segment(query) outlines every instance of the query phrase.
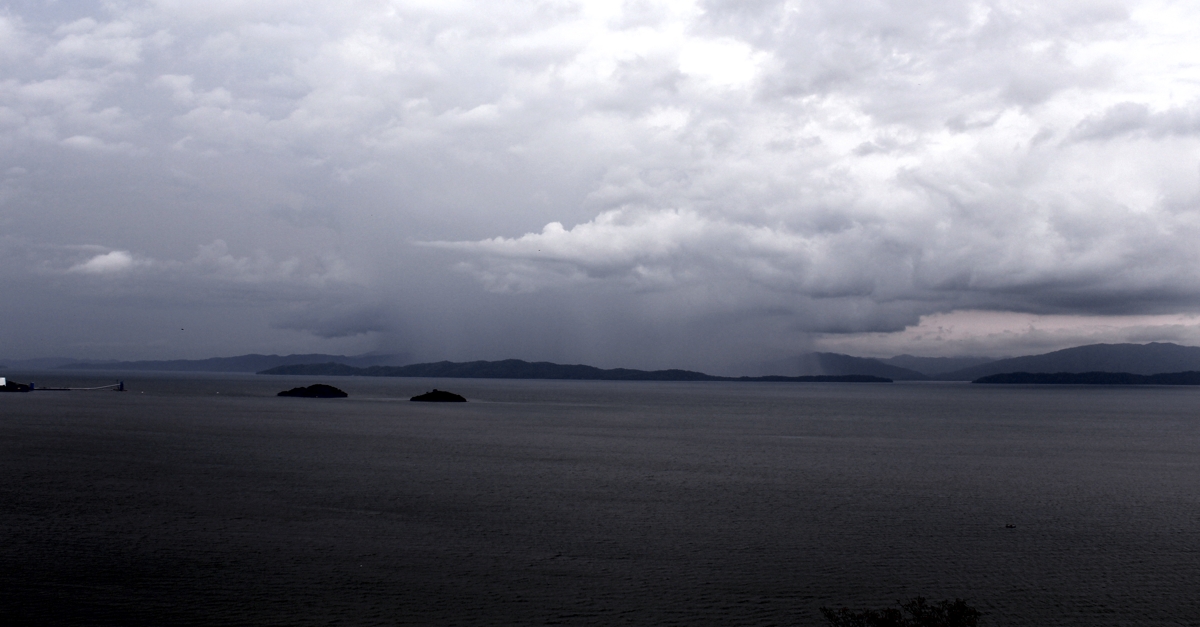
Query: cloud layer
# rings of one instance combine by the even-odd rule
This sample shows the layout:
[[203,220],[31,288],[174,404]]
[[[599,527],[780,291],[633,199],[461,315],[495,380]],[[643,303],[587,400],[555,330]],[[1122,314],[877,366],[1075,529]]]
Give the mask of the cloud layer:
[[[816,346],[859,346],[947,314],[987,338],[996,312],[1097,321],[1191,315],[1200,307],[1200,170],[1199,13],[1185,2],[1064,2],[654,1],[600,2],[157,2],[19,4],[0,17],[0,256],[13,273],[0,286],[24,301],[0,307],[6,326],[39,329],[29,341],[5,337],[12,355],[92,352],[134,357],[254,350],[401,350],[429,358],[521,356],[626,365],[717,366]],[[109,343],[91,344],[92,319],[50,325],[41,310],[92,310],[102,302]],[[181,318],[228,331],[224,340],[140,335]],[[983,346],[928,344],[927,354],[987,347]]]

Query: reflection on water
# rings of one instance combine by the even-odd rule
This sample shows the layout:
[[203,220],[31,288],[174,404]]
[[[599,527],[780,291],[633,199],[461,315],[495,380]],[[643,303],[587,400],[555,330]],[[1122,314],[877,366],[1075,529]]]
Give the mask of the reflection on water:
[[[130,391],[12,394],[0,398],[0,619],[47,623],[164,624],[571,624],[820,625],[819,606],[879,607],[916,596],[968,599],[994,625],[1183,625],[1200,623],[1200,507],[1195,491],[1200,482],[1200,390],[1181,388],[982,387],[965,384],[786,384],[499,381],[65,373],[8,373],[11,379],[65,387],[125,380]],[[276,391],[317,382],[333,383],[352,396],[337,400],[275,398]],[[436,387],[465,395],[468,404],[428,405],[406,400]]]

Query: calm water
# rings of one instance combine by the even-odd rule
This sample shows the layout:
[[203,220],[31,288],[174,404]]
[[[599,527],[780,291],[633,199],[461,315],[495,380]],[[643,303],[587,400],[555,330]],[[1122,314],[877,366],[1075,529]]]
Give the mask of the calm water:
[[[781,384],[495,381],[124,374],[130,392],[0,394],[0,621],[14,624],[183,625],[821,625],[821,605],[882,606],[917,595],[969,599],[993,625],[1200,625],[1200,389],[1133,387],[987,387],[964,384]],[[334,383],[352,394],[341,401],[275,398],[277,390],[319,381]],[[103,385],[113,376],[7,373],[43,385]],[[407,397],[435,387],[461,393],[473,402],[450,405],[409,404]]]

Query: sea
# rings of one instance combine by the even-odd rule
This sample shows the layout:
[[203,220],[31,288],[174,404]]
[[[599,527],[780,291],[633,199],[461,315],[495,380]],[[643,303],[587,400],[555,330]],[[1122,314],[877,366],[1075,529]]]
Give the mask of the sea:
[[[48,371],[4,374],[43,387],[91,387],[124,380],[127,390],[0,394],[0,625],[621,625],[822,626],[821,607],[884,608],[914,598],[967,600],[990,626],[1200,626],[1200,387],[991,385],[959,383],[844,384],[701,382],[693,383],[323,377]],[[350,393],[347,399],[281,398],[276,392],[311,383],[330,383]],[[464,395],[468,403],[413,403],[408,397],[437,388]]]

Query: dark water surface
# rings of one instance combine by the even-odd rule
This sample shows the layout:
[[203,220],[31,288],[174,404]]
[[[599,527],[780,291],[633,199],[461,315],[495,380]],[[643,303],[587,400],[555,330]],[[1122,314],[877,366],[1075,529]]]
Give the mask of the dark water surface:
[[[969,599],[993,626],[1200,625],[1200,388],[1010,386],[494,381],[124,374],[130,392],[47,392],[0,395],[0,623],[86,625],[821,625],[820,605],[881,606],[914,596]],[[352,394],[348,400],[275,398],[275,391],[316,382],[332,383]],[[110,383],[91,374],[8,374],[43,386]],[[468,404],[411,404],[406,398],[435,387],[464,394]]]

